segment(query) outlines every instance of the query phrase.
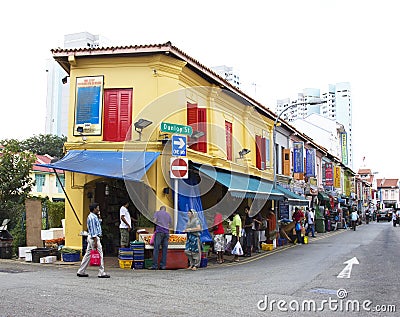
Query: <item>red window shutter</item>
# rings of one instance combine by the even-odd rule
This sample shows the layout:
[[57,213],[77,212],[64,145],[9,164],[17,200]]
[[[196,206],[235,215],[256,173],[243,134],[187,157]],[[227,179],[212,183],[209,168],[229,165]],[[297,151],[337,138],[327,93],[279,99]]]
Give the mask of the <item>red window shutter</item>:
[[266,169],[266,143],[265,138],[261,138],[261,169],[264,170]]
[[226,139],[226,146],[227,160],[232,160],[232,123],[227,121],[225,121]]
[[203,136],[199,138],[198,143],[198,151],[205,153],[207,152],[207,127],[206,112],[206,108],[198,108],[198,121],[199,129],[197,129],[205,134]]
[[263,169],[261,168],[262,156],[261,152],[262,150],[262,146],[261,144],[262,140],[261,136],[257,135],[256,136],[256,167],[259,169]]
[[104,122],[103,141],[112,141],[116,142],[125,141],[125,139],[130,140],[131,138],[132,112],[132,89],[108,89],[104,91]]

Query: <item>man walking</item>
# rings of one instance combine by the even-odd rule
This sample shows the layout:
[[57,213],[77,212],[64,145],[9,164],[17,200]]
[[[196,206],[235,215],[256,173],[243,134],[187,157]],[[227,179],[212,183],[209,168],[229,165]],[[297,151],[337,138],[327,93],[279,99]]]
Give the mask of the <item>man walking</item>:
[[306,216],[306,220],[308,225],[306,232],[307,237],[310,232],[312,233],[312,237],[315,237],[315,230],[314,213],[314,208],[310,208],[312,209],[310,210],[309,211],[307,206]]
[[148,269],[154,270],[158,270],[158,261],[159,251],[160,245],[162,248],[162,258],[160,262],[160,269],[165,270],[166,268],[166,262],[168,246],[169,234],[169,228],[172,227],[172,221],[171,217],[167,211],[165,206],[161,206],[159,211],[155,212],[153,222],[155,223],[156,227],[154,234],[155,236],[154,242],[153,259],[153,265]]
[[104,263],[103,252],[101,243],[100,238],[102,235],[102,231],[98,215],[100,212],[99,203],[94,203],[89,206],[90,212],[87,218],[88,237],[87,238],[87,249],[85,254],[82,260],[80,267],[77,272],[77,277],[88,277],[88,273],[85,273],[90,260],[90,250],[98,250],[100,257],[100,263],[98,275],[99,278],[110,278],[110,275],[106,274],[104,270]]

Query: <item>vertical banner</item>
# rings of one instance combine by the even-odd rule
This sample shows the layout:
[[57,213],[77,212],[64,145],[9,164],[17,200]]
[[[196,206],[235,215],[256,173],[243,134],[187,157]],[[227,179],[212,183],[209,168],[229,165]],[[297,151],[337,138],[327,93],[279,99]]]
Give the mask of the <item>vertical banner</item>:
[[340,166],[335,166],[334,169],[334,187],[337,188],[341,188],[341,170]]
[[341,134],[340,132],[341,144],[341,149],[342,159],[342,163],[346,165],[348,164],[348,158],[347,141],[347,134],[346,132],[342,132]]
[[333,164],[331,163],[325,163],[325,186],[333,186]]
[[74,128],[73,133],[75,136],[80,135],[101,135],[102,125],[102,116],[103,88],[104,76],[95,76],[93,77],[76,77],[76,92],[75,113]]
[[293,144],[294,160],[293,165],[294,163],[294,173],[304,173],[304,165],[303,150],[304,146],[303,142],[294,142]]
[[316,153],[315,149],[306,149],[306,176],[309,177],[315,177],[316,173],[315,174],[316,157]]

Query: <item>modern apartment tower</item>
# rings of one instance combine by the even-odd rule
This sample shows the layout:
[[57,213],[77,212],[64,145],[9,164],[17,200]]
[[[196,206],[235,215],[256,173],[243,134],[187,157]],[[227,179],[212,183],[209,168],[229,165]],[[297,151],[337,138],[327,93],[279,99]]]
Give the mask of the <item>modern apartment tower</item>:
[[[342,159],[343,163],[353,169],[353,155],[352,132],[352,110],[351,87],[349,82],[341,82],[334,84],[329,84],[327,92],[320,93],[320,89],[310,88],[303,89],[303,93],[298,93],[297,99],[293,100],[289,98],[277,100],[277,106],[276,110],[277,115],[290,105],[294,105],[282,114],[282,118],[287,121],[293,123],[296,127],[296,121],[301,120],[306,120],[312,114],[316,114],[334,121],[344,128],[339,131],[331,131],[339,133],[340,142],[340,146],[342,150]],[[310,131],[301,131],[313,138]]]

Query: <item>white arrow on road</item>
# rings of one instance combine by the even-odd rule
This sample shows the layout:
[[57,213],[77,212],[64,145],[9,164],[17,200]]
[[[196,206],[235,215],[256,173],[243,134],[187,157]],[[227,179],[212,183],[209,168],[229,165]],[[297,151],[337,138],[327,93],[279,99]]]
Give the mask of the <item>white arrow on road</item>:
[[178,145],[180,150],[181,149],[185,146],[185,143],[183,139],[182,138],[178,138],[178,141],[174,140],[174,145]]
[[337,278],[350,278],[351,274],[351,271],[354,264],[359,264],[359,262],[356,257],[353,257],[353,258],[344,262],[343,264],[346,264],[346,267],[338,274]]

